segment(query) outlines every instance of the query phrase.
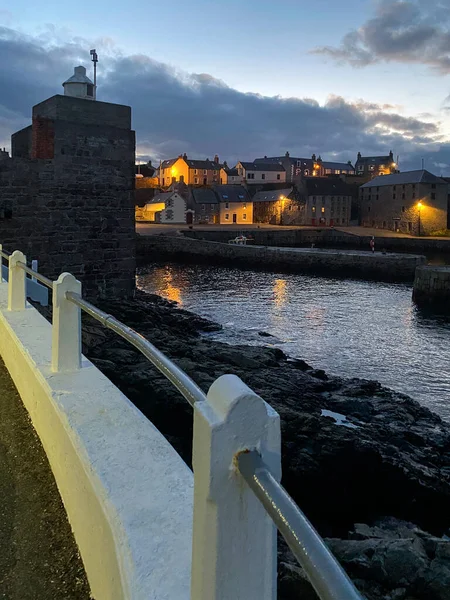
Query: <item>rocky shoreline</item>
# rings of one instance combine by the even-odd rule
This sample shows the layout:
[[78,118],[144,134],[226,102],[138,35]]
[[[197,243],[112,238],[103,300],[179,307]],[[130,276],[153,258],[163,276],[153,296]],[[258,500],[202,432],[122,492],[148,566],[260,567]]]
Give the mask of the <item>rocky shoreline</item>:
[[[318,530],[366,597],[372,600],[442,600],[450,597],[450,542],[444,537],[450,525],[450,425],[409,397],[385,388],[373,381],[333,377],[312,368],[302,360],[287,357],[280,349],[271,347],[233,346],[203,337],[202,332],[218,330],[220,326],[176,307],[172,302],[138,291],[133,301],[105,301],[97,304],[101,309],[115,316],[145,336],[187,373],[206,392],[213,381],[222,374],[234,373],[277,410],[281,416],[282,438],[283,484]],[[172,444],[187,463],[191,463],[192,433],[192,409],[166,379],[138,352],[123,340],[88,317],[83,317],[83,352],[147,416]],[[315,595],[284,543],[279,541],[279,600],[314,599]]]

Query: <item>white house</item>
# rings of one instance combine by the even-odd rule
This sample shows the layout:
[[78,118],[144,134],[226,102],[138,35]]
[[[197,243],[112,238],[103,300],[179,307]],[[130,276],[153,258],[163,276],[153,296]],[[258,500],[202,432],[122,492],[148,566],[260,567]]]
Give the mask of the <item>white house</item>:
[[186,215],[187,211],[186,202],[184,198],[176,192],[158,193],[151,201],[146,204],[143,210],[143,220],[152,222],[165,223],[186,223]]
[[239,183],[255,184],[276,183],[286,182],[286,171],[283,165],[276,163],[258,163],[244,162],[240,161],[236,166],[237,171],[240,179]]

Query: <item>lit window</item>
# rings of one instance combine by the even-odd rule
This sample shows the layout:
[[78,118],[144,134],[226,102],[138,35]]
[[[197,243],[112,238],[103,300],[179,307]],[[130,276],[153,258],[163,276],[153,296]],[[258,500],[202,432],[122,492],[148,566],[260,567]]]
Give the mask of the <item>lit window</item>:
[[247,220],[247,214],[244,213],[242,216],[243,220]]
[[247,208],[247,204],[245,203],[243,203],[243,209],[246,209]]
[[314,205],[312,208],[312,212],[315,213],[316,212],[316,208]]
[[228,199],[228,195],[226,194],[222,194],[223,199]]
[[310,175],[309,174],[309,170],[305,169],[304,174],[306,176]]
[[225,220],[229,220],[229,213],[226,213],[225,216]]
[[324,213],[325,213],[325,207],[322,207],[321,212]]
[[341,171],[339,170],[335,170],[335,174],[341,174]]

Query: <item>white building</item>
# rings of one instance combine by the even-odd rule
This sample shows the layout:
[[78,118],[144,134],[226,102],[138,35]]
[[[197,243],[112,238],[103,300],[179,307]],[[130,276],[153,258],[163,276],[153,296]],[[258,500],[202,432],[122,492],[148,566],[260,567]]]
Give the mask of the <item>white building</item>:
[[[237,170],[240,181],[236,182],[237,183],[257,184],[274,183],[279,183],[286,182],[286,172],[283,165],[275,163],[259,163],[245,162],[239,161],[235,168]],[[229,181],[229,183],[234,183],[234,181]]]
[[186,215],[187,211],[186,202],[184,198],[176,192],[158,193],[151,201],[146,204],[143,210],[143,220],[153,222],[171,224],[182,223],[186,223]]

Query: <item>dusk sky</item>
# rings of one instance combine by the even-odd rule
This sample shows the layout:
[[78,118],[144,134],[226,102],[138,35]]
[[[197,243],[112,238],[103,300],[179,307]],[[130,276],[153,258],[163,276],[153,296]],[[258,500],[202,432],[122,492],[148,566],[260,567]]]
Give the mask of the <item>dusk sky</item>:
[[32,105],[62,91],[61,82],[71,75],[76,64],[84,64],[90,73],[89,49],[95,47],[99,55],[98,100],[131,104],[140,158],[157,160],[186,152],[193,158],[212,158],[216,152],[230,163],[266,155],[284,154],[288,149],[292,156],[309,156],[314,152],[325,158],[355,161],[358,150],[365,154],[387,154],[390,150],[399,155],[401,170],[420,168],[422,156],[432,173],[450,175],[450,2],[441,0],[347,0],[344,4],[333,0],[316,0],[312,3],[301,0],[230,0],[226,3],[198,0],[140,4],[101,0],[80,0],[72,7],[58,0],[32,4],[30,0],[0,1],[0,146],[9,146],[9,134],[29,124]]

